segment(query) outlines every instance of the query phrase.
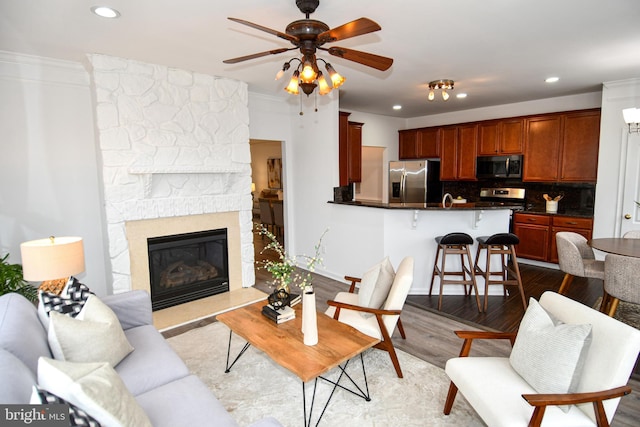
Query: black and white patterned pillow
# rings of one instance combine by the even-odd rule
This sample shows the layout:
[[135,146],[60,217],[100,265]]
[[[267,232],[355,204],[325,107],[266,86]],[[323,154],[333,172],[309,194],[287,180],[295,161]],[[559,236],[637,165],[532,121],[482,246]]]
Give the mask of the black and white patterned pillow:
[[69,406],[69,426],[76,427],[74,426],[83,427],[101,427],[100,423],[90,416],[85,411],[52,393],[37,386],[34,387],[31,403],[34,404],[65,404]]
[[56,311],[75,318],[81,311],[89,296],[93,294],[87,286],[78,281],[75,277],[71,276],[69,280],[59,295],[44,291],[39,291],[39,300],[38,313],[43,323],[48,325],[48,320],[50,311]]

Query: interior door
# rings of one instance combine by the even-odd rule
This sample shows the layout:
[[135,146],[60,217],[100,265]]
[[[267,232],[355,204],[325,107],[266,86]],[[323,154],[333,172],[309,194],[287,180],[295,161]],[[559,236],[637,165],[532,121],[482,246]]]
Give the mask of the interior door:
[[626,163],[622,207],[621,236],[626,232],[630,230],[640,230],[640,208],[635,202],[640,202],[640,134],[630,134],[628,140]]

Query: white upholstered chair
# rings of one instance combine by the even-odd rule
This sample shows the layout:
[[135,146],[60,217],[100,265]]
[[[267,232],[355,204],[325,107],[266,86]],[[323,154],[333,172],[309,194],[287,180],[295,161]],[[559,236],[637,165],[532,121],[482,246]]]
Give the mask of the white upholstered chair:
[[640,271],[640,258],[630,257],[613,254],[607,254],[605,258],[605,278],[604,282],[605,296],[606,301],[604,302],[602,311],[613,317],[618,307],[620,301],[631,302],[629,303],[640,304],[640,286],[638,286],[638,275]]
[[403,339],[405,335],[400,320],[400,316],[409,291],[413,282],[414,266],[414,257],[405,257],[399,265],[389,292],[381,308],[371,308],[358,305],[358,294],[353,292],[356,283],[359,279],[347,277],[352,281],[350,292],[339,292],[334,299],[327,302],[329,307],[325,313],[341,322],[351,326],[365,334],[381,340],[375,347],[388,352],[397,374],[401,379],[403,375],[391,337],[397,325]]
[[562,283],[559,289],[558,293],[565,295],[575,276],[579,277],[594,278],[604,280],[604,261],[596,260],[593,250],[587,243],[587,239],[583,236],[577,233],[571,232],[558,232],[556,235],[556,240],[560,271],[566,272]]
[[[458,336],[465,339],[460,357],[448,360],[445,370],[452,382],[444,409],[445,414],[450,414],[457,391],[460,391],[486,424],[493,427],[542,426],[609,426],[619,403],[619,398],[631,392],[631,388],[627,384],[640,351],[640,331],[573,300],[548,290],[540,297],[539,306],[560,322],[572,325],[590,325],[591,341],[584,356],[581,374],[573,376],[577,381],[574,393],[560,394],[540,394],[515,371],[509,357],[467,357],[473,340],[483,338],[498,338],[516,340],[516,333],[508,333],[477,331],[457,331]],[[537,373],[543,373],[559,364],[555,363],[552,367],[539,366]],[[535,363],[552,364],[542,357],[534,359]],[[523,333],[522,324],[519,334]]]

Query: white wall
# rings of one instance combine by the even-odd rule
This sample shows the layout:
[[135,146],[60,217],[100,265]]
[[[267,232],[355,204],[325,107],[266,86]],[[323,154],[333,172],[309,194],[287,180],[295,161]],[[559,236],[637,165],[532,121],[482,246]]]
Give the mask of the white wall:
[[593,237],[612,237],[620,235],[620,223],[622,219],[622,194],[624,181],[620,171],[625,171],[626,149],[629,139],[628,128],[624,122],[622,112],[624,108],[640,107],[640,78],[629,80],[605,83],[603,88],[598,171],[598,182],[596,188],[596,196],[594,230]]
[[89,76],[80,64],[50,59],[0,52],[0,197],[0,251],[3,255],[8,252],[12,263],[21,263],[19,246],[21,242],[51,236],[80,236],[84,239],[85,271],[77,277],[99,295],[111,293],[105,257],[104,221],[96,142]]

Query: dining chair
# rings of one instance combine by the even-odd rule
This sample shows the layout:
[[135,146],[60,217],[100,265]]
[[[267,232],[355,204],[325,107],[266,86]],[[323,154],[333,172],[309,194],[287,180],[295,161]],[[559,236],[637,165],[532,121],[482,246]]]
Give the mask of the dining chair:
[[260,220],[263,227],[270,231],[274,231],[274,217],[270,199],[261,198],[259,199],[260,215]]
[[631,230],[624,233],[623,238],[638,239],[640,239],[640,230]]
[[571,232],[558,232],[556,235],[556,240],[560,270],[565,273],[562,283],[558,291],[559,294],[565,295],[575,276],[579,277],[592,278],[604,280],[604,261],[596,260],[593,249],[587,243],[587,239],[583,236],[577,233]]
[[360,306],[358,294],[354,293],[355,285],[353,281],[349,292],[340,292],[331,300],[327,301],[329,307],[324,313],[341,322],[349,325],[367,335],[381,340],[375,347],[388,352],[398,377],[402,379],[403,375],[391,337],[397,325],[402,338],[406,338],[400,318],[406,299],[413,282],[414,268],[414,258],[408,255],[400,263],[394,277],[393,282],[381,307],[377,308]]
[[284,236],[284,223],[283,200],[273,200],[272,202],[273,222],[275,230],[274,231],[277,236]]
[[614,254],[607,254],[604,263],[604,272],[605,276],[604,280],[605,300],[602,311],[606,312],[609,316],[613,317],[618,307],[620,301],[622,301],[636,304],[640,304],[640,287],[637,279],[640,268],[640,258],[623,256]]

